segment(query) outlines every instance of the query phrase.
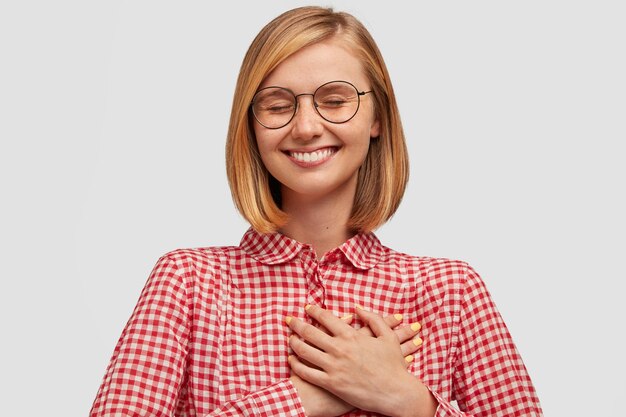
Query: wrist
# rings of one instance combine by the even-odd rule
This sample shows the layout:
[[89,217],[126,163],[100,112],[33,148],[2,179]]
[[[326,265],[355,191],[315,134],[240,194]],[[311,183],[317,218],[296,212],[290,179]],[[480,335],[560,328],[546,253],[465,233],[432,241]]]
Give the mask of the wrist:
[[319,417],[338,416],[351,411],[354,407],[325,390],[304,380],[296,375],[292,375],[290,379],[297,393],[304,412],[307,417]]
[[403,378],[402,385],[402,389],[398,391],[393,401],[394,405],[392,411],[389,415],[395,417],[433,417],[437,411],[438,402],[430,391],[423,383],[420,379],[413,375],[407,373],[407,378]]

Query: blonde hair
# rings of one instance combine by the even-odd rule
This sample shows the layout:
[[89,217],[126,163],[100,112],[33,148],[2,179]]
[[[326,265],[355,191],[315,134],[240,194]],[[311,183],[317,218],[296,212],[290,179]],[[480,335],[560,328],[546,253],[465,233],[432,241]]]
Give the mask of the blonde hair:
[[375,42],[365,27],[352,15],[327,8],[315,7],[302,7],[285,12],[273,20],[260,31],[247,51],[241,67],[235,90],[226,145],[226,163],[228,180],[236,207],[253,228],[262,233],[273,232],[288,222],[288,215],[280,209],[280,185],[267,170],[261,160],[253,130],[249,107],[254,95],[266,76],[283,61],[302,48],[333,37],[345,42],[363,63],[366,75],[370,81],[376,116],[380,123],[380,136],[372,139],[367,157],[359,171],[357,188],[352,212],[348,226],[352,231],[369,232],[383,224],[395,213],[405,191],[409,171],[406,144],[393,89],[383,58]]

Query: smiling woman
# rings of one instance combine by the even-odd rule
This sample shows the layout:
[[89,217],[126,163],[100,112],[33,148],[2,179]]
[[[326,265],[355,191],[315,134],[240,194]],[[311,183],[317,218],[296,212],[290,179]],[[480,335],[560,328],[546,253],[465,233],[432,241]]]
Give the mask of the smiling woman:
[[170,252],[159,260],[118,343],[90,415],[222,416],[226,415],[367,416],[375,413],[393,416],[536,416],[542,413],[533,385],[508,331],[479,275],[465,262],[406,255],[383,246],[372,232],[394,214],[404,193],[409,171],[404,136],[389,75],[377,46],[363,25],[350,15],[314,6],[290,10],[269,23],[254,40],[243,62],[235,92],[227,143],[227,170],[234,201],[251,226],[238,246],[189,249]]
[[[362,90],[370,90],[370,84],[359,60],[344,44],[340,37],[334,37],[303,48],[280,63],[265,79],[255,97],[261,103],[265,102],[263,93],[274,88],[266,86],[285,86],[294,91],[291,117],[279,128],[269,129],[260,123],[254,123],[254,134],[263,165],[274,179],[280,184],[281,210],[286,213],[295,212],[304,213],[309,212],[321,220],[319,214],[328,211],[327,207],[334,207],[332,219],[328,219],[329,227],[337,224],[336,216],[342,216],[344,221],[350,217],[358,179],[358,173],[367,156],[371,140],[379,140],[379,124],[370,95],[362,94],[363,100],[355,85],[362,86]],[[285,228],[302,227],[298,218],[291,217]],[[329,242],[329,246],[318,247],[318,255],[323,254],[338,242]],[[308,230],[323,229],[324,225],[316,225]],[[307,215],[305,222],[311,221]]]

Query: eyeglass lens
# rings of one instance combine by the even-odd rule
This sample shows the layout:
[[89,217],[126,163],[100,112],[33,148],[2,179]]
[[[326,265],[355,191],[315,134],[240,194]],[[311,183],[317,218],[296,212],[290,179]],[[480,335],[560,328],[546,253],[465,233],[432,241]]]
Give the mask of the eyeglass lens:
[[[313,95],[313,99],[316,110],[321,117],[332,123],[345,123],[355,115],[359,108],[360,98],[358,91],[352,84],[342,81],[335,81],[320,86]],[[279,87],[269,87],[258,91],[253,100],[252,109],[255,117],[259,123],[268,128],[279,128],[288,124],[295,115],[297,108],[297,98],[290,90]]]

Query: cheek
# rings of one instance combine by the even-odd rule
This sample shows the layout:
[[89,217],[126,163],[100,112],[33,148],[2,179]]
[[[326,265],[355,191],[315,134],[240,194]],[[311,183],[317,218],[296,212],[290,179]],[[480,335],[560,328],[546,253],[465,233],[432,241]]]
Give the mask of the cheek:
[[255,135],[256,145],[262,157],[266,153],[273,149],[275,140],[273,140],[271,133],[265,129],[263,130],[255,127],[254,131]]
[[256,134],[256,142],[260,158],[263,165],[272,175],[276,175],[276,169],[281,160],[279,151],[278,150],[278,145],[280,144],[281,140],[274,135],[264,133]]
[[356,126],[348,127],[348,125],[346,130],[342,132],[341,136],[346,144],[354,147],[367,148],[369,145],[370,140],[372,136],[370,135],[371,131],[369,123],[363,123]]

